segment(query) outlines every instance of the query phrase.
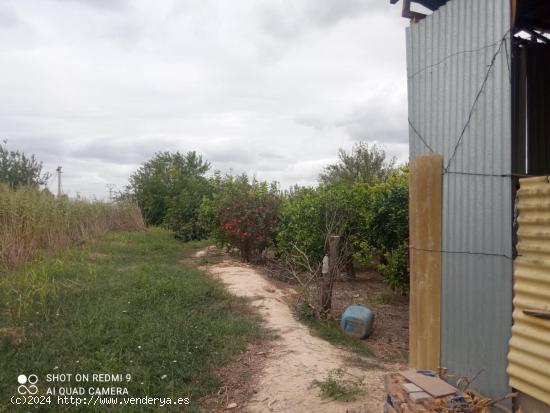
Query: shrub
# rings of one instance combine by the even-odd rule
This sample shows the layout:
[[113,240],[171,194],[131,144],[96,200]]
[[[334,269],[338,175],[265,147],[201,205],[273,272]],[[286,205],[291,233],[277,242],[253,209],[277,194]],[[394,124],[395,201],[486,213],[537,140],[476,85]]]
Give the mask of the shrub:
[[175,237],[183,241],[199,240],[208,238],[209,232],[208,228],[201,224],[199,217],[200,211],[200,206],[203,198],[211,196],[212,192],[212,188],[208,180],[202,177],[189,177],[186,182],[183,190],[168,200],[166,214],[163,221],[163,225],[174,232]]
[[384,277],[391,288],[395,290],[399,290],[402,294],[407,294],[409,290],[409,255],[408,244],[404,242],[392,251],[386,253],[385,256],[387,263],[378,265],[378,268],[380,272]]
[[212,194],[208,179],[204,176],[211,166],[193,151],[186,154],[163,152],[157,154],[131,175],[127,193],[136,200],[148,225],[162,225],[174,231],[176,237],[186,241],[203,238],[208,235],[197,224],[199,213],[200,203],[203,197]]
[[396,249],[402,242],[408,238],[408,171],[402,170],[388,178],[385,182],[374,185],[370,188],[368,199],[362,212],[362,217],[364,220],[364,228],[363,237],[369,247],[377,249],[383,252],[387,252]]
[[281,207],[280,218],[276,236],[276,252],[286,261],[292,261],[300,267],[308,268],[308,264],[316,265],[321,261],[325,253],[326,230],[325,223],[325,205],[321,190],[306,187],[296,188],[287,195]]
[[356,256],[364,260],[371,260],[376,257],[381,264],[380,269],[392,288],[404,291],[408,290],[408,172],[405,167],[390,176],[385,182],[370,186],[367,196],[359,214],[361,223],[359,227],[359,233],[355,241],[356,245]]
[[210,224],[214,237],[220,244],[239,249],[242,260],[247,262],[262,255],[266,248],[273,243],[274,233],[277,222],[280,203],[280,195],[275,183],[269,184],[264,181],[260,182],[255,179],[251,180],[244,174],[237,177],[228,175],[224,178],[218,177],[215,183],[216,189],[212,199],[204,198],[202,203],[200,212],[201,222]]
[[[277,251],[283,259],[305,269],[316,266],[321,262],[326,251],[327,237],[332,234],[341,236],[340,243],[343,255],[351,255],[353,251],[354,241],[359,223],[357,202],[361,202],[361,196],[364,192],[365,186],[360,184],[350,186],[345,184],[336,184],[315,188],[296,188],[288,194],[281,209],[280,222],[277,230],[276,243]],[[343,261],[347,261],[349,257],[342,257]]]

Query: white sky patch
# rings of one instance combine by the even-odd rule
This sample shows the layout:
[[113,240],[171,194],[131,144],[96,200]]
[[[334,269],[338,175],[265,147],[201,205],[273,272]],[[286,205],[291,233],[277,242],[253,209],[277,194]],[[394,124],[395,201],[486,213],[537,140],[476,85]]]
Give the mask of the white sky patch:
[[339,147],[350,149],[358,139],[380,143],[402,162],[407,160],[406,84],[404,20],[400,16],[400,8],[380,0],[242,0],[231,2],[224,0],[115,0],[20,0],[0,2],[0,89],[0,138],[9,140],[9,147],[36,154],[50,173],[59,165],[64,166],[64,190],[71,195],[106,197],[108,182],[122,190],[131,172],[158,151],[196,150],[212,163],[213,170],[253,173],[259,178],[279,181],[285,188],[293,184],[314,184],[324,165],[335,159]]

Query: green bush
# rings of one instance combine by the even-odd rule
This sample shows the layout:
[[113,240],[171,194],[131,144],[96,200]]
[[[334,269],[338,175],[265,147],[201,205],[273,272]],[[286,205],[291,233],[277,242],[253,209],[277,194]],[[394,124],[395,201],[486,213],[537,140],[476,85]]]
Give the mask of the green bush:
[[279,223],[276,236],[276,250],[279,256],[287,261],[292,261],[302,267],[308,267],[307,259],[311,265],[316,265],[321,261],[325,253],[326,230],[325,225],[325,204],[321,190],[307,187],[296,187],[286,196],[281,208]]
[[385,254],[385,256],[387,263],[378,265],[378,268],[380,272],[384,277],[389,285],[392,289],[401,291],[404,294],[408,293],[409,289],[409,252],[407,243],[403,243],[393,250]]
[[212,188],[208,179],[204,176],[210,167],[208,162],[203,161],[202,157],[194,152],[188,152],[187,154],[163,152],[157,154],[130,176],[130,184],[125,195],[136,199],[145,219],[147,225],[154,225],[163,226],[173,231],[176,237],[184,241],[202,239],[208,236],[208,232],[199,223],[199,209],[202,198],[211,196]]
[[326,251],[326,241],[328,236],[332,234],[341,236],[340,244],[344,254],[352,255],[354,241],[359,223],[356,203],[362,198],[358,195],[363,193],[363,185],[359,184],[351,186],[346,184],[335,184],[316,188],[294,188],[286,197],[281,210],[280,219],[276,237],[276,248],[278,253],[284,260],[305,269],[314,268],[321,262]]
[[408,171],[402,170],[388,178],[385,182],[370,186],[368,199],[362,212],[362,217],[364,221],[364,230],[362,235],[369,248],[374,248],[383,252],[387,252],[396,249],[402,242],[408,238]]
[[244,174],[237,177],[228,175],[224,178],[216,177],[215,182],[216,189],[212,199],[204,198],[199,212],[200,222],[210,227],[213,235],[219,244],[239,249],[242,260],[246,262],[259,257],[273,243],[275,228],[277,224],[280,202],[280,195],[275,183],[269,184],[264,181],[251,180]]
[[373,260],[380,261],[380,268],[392,288],[404,291],[408,290],[408,187],[408,171],[405,167],[390,176],[385,182],[371,186],[359,213],[360,219],[359,232],[355,240],[356,246],[356,257],[368,261]]
[[213,189],[208,180],[202,177],[190,177],[185,184],[185,188],[175,196],[168,200],[166,214],[162,224],[173,231],[176,238],[186,242],[193,240],[199,240],[208,238],[209,234],[208,228],[203,225],[200,220],[200,206],[203,198],[211,196]]

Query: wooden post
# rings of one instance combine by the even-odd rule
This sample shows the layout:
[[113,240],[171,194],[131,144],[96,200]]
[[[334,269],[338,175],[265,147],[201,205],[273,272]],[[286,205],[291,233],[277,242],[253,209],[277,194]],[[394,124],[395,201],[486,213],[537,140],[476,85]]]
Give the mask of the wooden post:
[[329,238],[329,269],[327,273],[322,275],[321,286],[321,318],[328,318],[331,311],[332,299],[332,293],[333,285],[338,273],[338,269],[339,247],[340,237],[332,235]]
[[409,186],[409,230],[410,250],[409,254],[410,272],[409,365],[416,369],[423,369],[436,370],[440,367],[441,295],[441,261],[442,239],[442,188],[443,161],[440,155],[433,154],[425,156],[420,156],[410,163]]

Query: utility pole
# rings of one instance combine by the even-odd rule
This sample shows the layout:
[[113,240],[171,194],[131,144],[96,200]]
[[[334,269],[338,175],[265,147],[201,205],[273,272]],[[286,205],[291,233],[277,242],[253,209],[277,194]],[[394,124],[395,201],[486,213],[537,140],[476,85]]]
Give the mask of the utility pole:
[[108,188],[109,194],[109,199],[112,203],[113,199],[113,190],[115,187],[115,185],[113,184],[107,184],[106,187]]
[[57,166],[59,167],[56,169],[58,181],[57,197],[61,197],[62,193],[62,184],[61,182],[62,168],[61,166]]

